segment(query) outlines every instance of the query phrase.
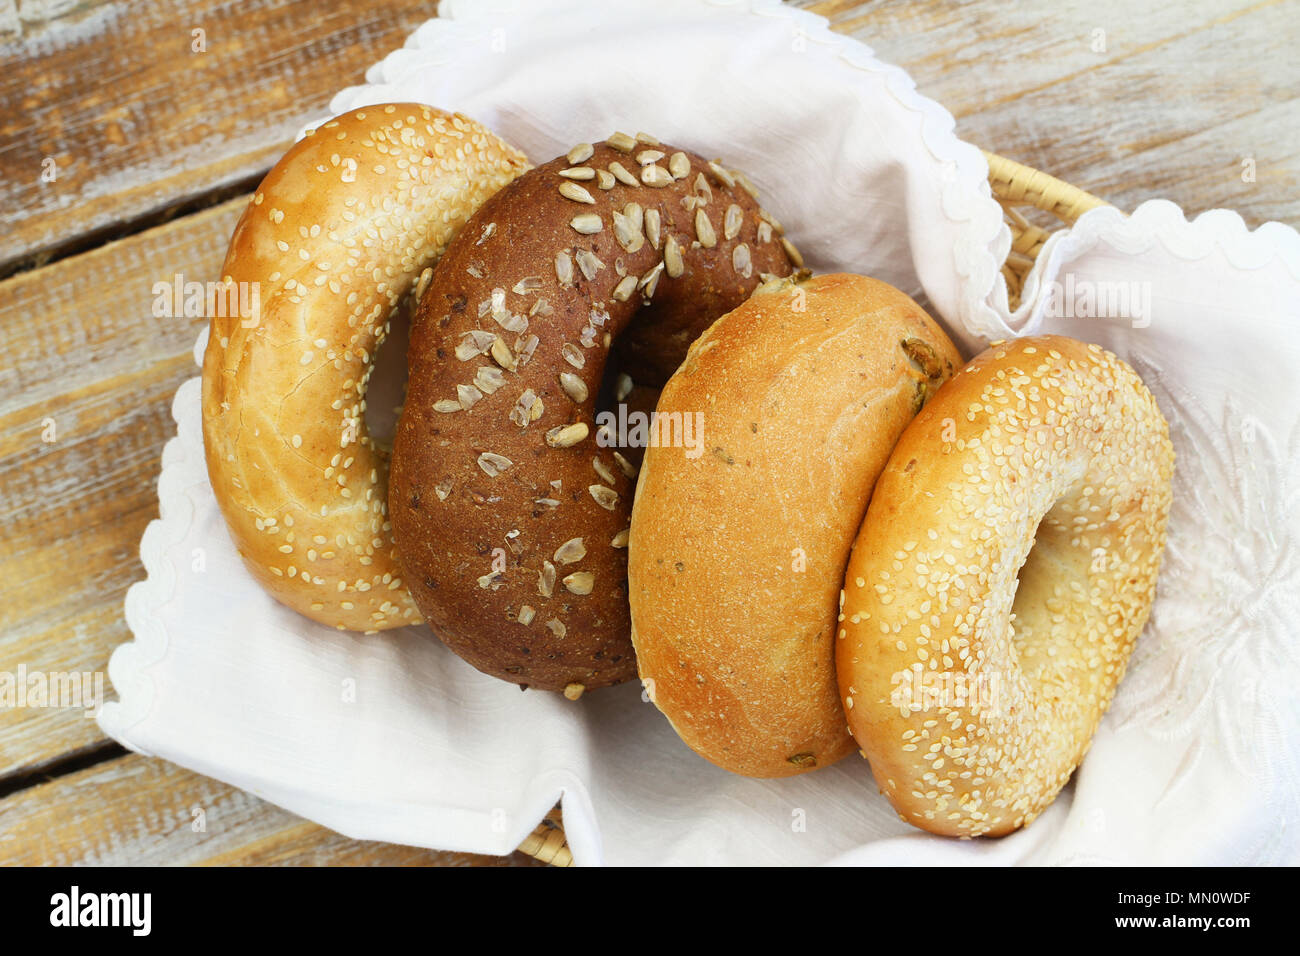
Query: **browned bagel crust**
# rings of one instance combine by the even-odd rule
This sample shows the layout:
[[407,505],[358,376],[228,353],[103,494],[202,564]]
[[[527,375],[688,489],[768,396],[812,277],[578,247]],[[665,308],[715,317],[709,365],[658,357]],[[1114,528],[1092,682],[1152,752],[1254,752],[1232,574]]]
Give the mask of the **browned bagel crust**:
[[732,772],[759,777],[789,776],[829,765],[855,749],[840,701],[834,668],[834,639],[844,568],[874,484],[906,424],[960,364],[961,356],[938,325],[908,296],[883,282],[856,275],[834,274],[765,284],[745,303],[712,325],[696,342],[660,397],[659,412],[705,409],[706,452],[694,458],[673,447],[648,449],[635,496],[629,554],[630,599],[639,672],[651,698],[687,744],[703,757]]
[[626,540],[636,468],[626,449],[598,445],[595,417],[611,345],[636,383],[662,384],[700,331],[748,297],[764,273],[785,275],[792,269],[785,240],[734,173],[673,147],[617,135],[596,146],[585,144],[521,177],[483,206],[441,261],[414,317],[409,353],[410,387],[395,439],[390,509],[407,582],[433,632],[479,670],[529,687],[577,693],[635,677],[626,589]]
[[904,820],[930,832],[957,836],[1002,835],[1030,822],[1052,802],[1083,756],[1121,678],[1152,604],[1170,505],[1174,454],[1166,423],[1152,396],[1131,367],[1100,347],[1057,335],[998,342],[959,371],[907,427],[880,476],[848,566],[835,664],[849,725],[881,789]]
[[292,146],[265,177],[234,230],[222,274],[230,289],[256,290],[252,315],[213,314],[203,365],[203,432],[209,478],[236,547],[251,573],[274,598],[319,622],[342,629],[373,631],[420,622],[396,563],[386,512],[388,451],[372,442],[364,423],[367,381],[390,319],[443,248],[483,200],[528,167],[525,157],[470,118],[418,104],[398,103],[361,108],[329,120]]

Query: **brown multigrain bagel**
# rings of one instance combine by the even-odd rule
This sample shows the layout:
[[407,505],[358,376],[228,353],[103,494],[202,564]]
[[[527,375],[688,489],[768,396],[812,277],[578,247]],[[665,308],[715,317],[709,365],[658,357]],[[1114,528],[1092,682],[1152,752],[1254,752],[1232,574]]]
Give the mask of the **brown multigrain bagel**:
[[374,357],[388,330],[389,320],[455,233],[485,199],[528,167],[525,157],[471,119],[418,104],[401,103],[362,108],[327,121],[293,146],[265,177],[235,228],[223,269],[224,288],[252,306],[246,315],[228,308],[214,310],[203,365],[203,432],[209,478],[236,547],[251,573],[275,598],[312,619],[342,629],[373,631],[420,621],[394,557],[386,510],[387,452],[372,441],[365,426],[366,391]]
[[1171,500],[1173,452],[1165,419],[1133,369],[1099,347],[1054,335],[997,343],[955,375],[906,429],[880,478],[848,565],[836,669],[849,724],[881,788],[904,820],[930,832],[960,836],[1003,835],[1029,822],[1053,800],[1082,758],[1119,681],[1151,607]]
[[659,398],[658,414],[702,412],[705,453],[694,458],[680,447],[651,447],[642,466],[632,516],[628,570],[634,646],[647,693],[688,745],[705,758],[732,772],[761,777],[787,776],[829,765],[854,749],[835,684],[833,640],[844,568],[877,476],[908,421],[962,361],[946,334],[907,295],[880,281],[841,274],[768,283],[699,338]]
[[636,464],[614,428],[598,429],[597,414],[623,401],[631,385],[662,385],[699,331],[746,299],[764,275],[789,273],[792,248],[752,195],[746,181],[720,165],[647,138],[617,134],[599,145],[581,145],[517,180],[484,205],[440,262],[414,318],[408,356],[410,385],[395,439],[390,509],[406,578],[416,602],[435,633],[476,668],[524,686],[577,694],[635,676],[626,594],[626,543]]

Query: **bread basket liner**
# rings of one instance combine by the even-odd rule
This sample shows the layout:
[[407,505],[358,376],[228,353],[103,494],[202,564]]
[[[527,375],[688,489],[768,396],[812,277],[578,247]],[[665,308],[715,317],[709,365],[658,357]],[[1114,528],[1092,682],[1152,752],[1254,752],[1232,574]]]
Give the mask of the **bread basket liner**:
[[[426,780],[378,799],[363,786],[322,787],[292,770],[294,741],[234,740],[205,730],[149,727],[160,693],[200,695],[202,688],[159,686],[173,641],[163,612],[196,577],[178,568],[177,550],[187,541],[199,509],[210,519],[215,509],[204,466],[200,424],[200,381],[196,376],[179,387],[172,408],[179,432],[164,448],[159,486],[160,517],[147,527],[139,548],[147,577],[129,589],[124,608],[134,639],[114,650],[108,672],[120,699],[105,705],[98,719],[104,731],[134,751],[160,756],[235,785],[351,837],[457,850],[508,854],[561,799],[568,842],[578,864],[608,860],[589,786],[601,772],[590,749],[570,745],[583,720],[647,726],[633,686],[602,692],[576,706],[554,695],[524,694],[481,675],[457,674],[457,685],[473,688],[458,704],[468,712],[496,707],[503,687],[528,701],[527,722],[549,726],[564,743],[552,754],[534,745],[518,756],[514,783],[492,799],[467,804],[452,786],[445,798]],[[772,37],[747,18],[775,22],[804,43],[810,70],[826,71],[876,110],[888,102],[909,118],[934,167],[925,178],[934,206],[954,227],[949,256],[910,249],[917,275],[891,274],[897,255],[877,272],[927,299],[968,355],[984,342],[1051,327],[1044,290],[1074,263],[1098,251],[1136,259],[1157,249],[1188,266],[1214,260],[1241,271],[1269,270],[1275,281],[1290,282],[1290,312],[1300,297],[1300,235],[1275,222],[1251,232],[1236,214],[1216,209],[1190,222],[1168,201],[1146,202],[1129,217],[1110,207],[1094,210],[1048,241],[1027,279],[1020,308],[1009,314],[1001,267],[1011,238],[987,184],[987,165],[977,149],[955,138],[951,114],[920,95],[903,70],[882,63],[861,43],[832,33],[822,18],[772,2],[679,1],[652,5],[655,15],[682,31],[724,18],[739,42]],[[1224,780],[1222,794],[1200,796],[1207,820],[1242,797],[1243,778],[1267,816],[1237,835],[1230,828],[1202,855],[1222,861],[1296,860],[1295,831],[1271,841],[1259,835],[1297,816],[1296,711],[1277,698],[1297,673],[1297,524],[1300,429],[1279,439],[1263,426],[1252,432],[1252,451],[1272,456],[1277,486],[1260,506],[1284,523],[1274,529],[1286,561],[1274,568],[1270,588],[1280,606],[1260,641],[1280,657],[1237,675],[1252,687],[1256,705],[1240,748],[1201,734],[1224,705],[1215,690],[1225,662],[1211,659],[1188,677],[1164,658],[1196,658],[1191,637],[1180,633],[1143,654],[1153,637],[1144,636],[1130,674],[1098,736],[1136,731],[1163,735],[1169,750],[1169,766],[1128,767],[1137,790],[1156,788],[1151,805],[1174,794],[1203,762],[1228,757],[1244,775]],[[1000,841],[957,842],[919,834],[890,817],[860,761],[851,760],[789,783],[795,794],[774,796],[785,829],[802,780],[832,774],[853,776],[863,805],[837,808],[843,831],[839,855],[819,849],[814,859],[842,862],[1084,862],[1122,859],[1122,835],[1106,840],[1110,821],[1071,811],[1077,795],[1096,785],[1095,760],[1086,761],[1072,785],[1032,828]],[[433,76],[515,29],[525,15],[512,4],[442,4],[440,18],[426,22],[396,51],[367,71],[367,85],[344,90],[330,103],[331,114],[371,103],[408,99],[412,75]],[[771,862],[800,859],[799,844],[740,835],[713,802],[700,813],[666,795],[660,825],[679,824],[647,839],[658,861]],[[561,151],[590,124],[543,132],[528,117],[506,116],[450,103],[493,127],[537,160]],[[727,159],[749,172],[814,268],[831,269],[837,261],[832,251],[808,238],[789,196],[757,166],[728,150]],[[312,652],[346,661],[355,642],[370,642],[406,665],[399,642],[314,629]],[[257,620],[301,640],[308,623],[266,599]],[[1200,681],[1201,697],[1174,717],[1159,695],[1182,680]],[[1182,465],[1192,445],[1168,406],[1172,392],[1152,387],[1172,422]],[[1126,327],[1100,323],[1091,337],[1124,354]],[[530,4],[530,38],[543,10],[557,17],[578,11],[572,3]],[[1188,859],[1182,833],[1171,833],[1161,846],[1172,859]],[[418,708],[423,676],[396,690]],[[649,7],[611,4],[608,21]],[[468,668],[439,647],[438,668]],[[262,748],[261,768],[244,758],[244,744]],[[600,26],[588,8],[581,10],[594,41]],[[865,830],[850,824],[869,807],[872,823]],[[1176,373],[1137,364],[1147,379]],[[1215,426],[1226,411],[1198,409]],[[196,363],[207,338],[204,331],[195,346]],[[620,851],[613,862],[646,855]],[[682,746],[681,761],[700,762]],[[1143,670],[1158,676],[1141,687]],[[285,762],[266,762],[267,748]]]

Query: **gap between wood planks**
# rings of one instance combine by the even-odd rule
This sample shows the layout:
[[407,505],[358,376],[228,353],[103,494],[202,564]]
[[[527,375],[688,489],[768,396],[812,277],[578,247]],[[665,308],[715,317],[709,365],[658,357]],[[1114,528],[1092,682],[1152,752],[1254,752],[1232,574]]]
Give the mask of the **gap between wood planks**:
[[129,751],[114,741],[107,739],[87,747],[67,754],[0,779],[0,801],[15,793],[128,755]]
[[182,197],[157,209],[107,227],[74,237],[38,252],[21,256],[0,265],[0,281],[23,272],[34,270],[154,228],[175,219],[190,215],[253,192],[269,170],[269,166],[227,185],[212,188],[187,197]]

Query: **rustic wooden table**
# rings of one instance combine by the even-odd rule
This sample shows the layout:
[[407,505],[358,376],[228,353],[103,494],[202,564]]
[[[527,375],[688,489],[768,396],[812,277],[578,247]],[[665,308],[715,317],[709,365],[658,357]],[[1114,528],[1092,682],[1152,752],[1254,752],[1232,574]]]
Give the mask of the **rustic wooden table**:
[[[112,649],[128,638],[121,607],[127,586],[143,576],[136,545],[157,508],[155,488],[174,390],[194,372],[191,349],[201,321],[151,318],[151,287],[175,274],[216,277],[230,231],[251,189],[307,119],[322,113],[336,88],[361,81],[363,72],[436,10],[431,0],[149,0],[71,0],[65,3],[0,0],[0,501],[0,673],[103,671]],[[1151,196],[1169,198],[1193,214],[1219,205],[1238,209],[1249,224],[1300,221],[1300,62],[1289,48],[1300,30],[1300,3],[1233,0],[1097,0],[1026,4],[887,0],[799,1],[912,73],[921,90],[950,108],[964,139],[1047,171],[1128,209]],[[351,841],[216,781],[122,751],[76,710],[0,706],[0,863],[406,864],[525,864],[525,855],[500,859]],[[192,827],[195,807],[205,809],[205,829]]]

